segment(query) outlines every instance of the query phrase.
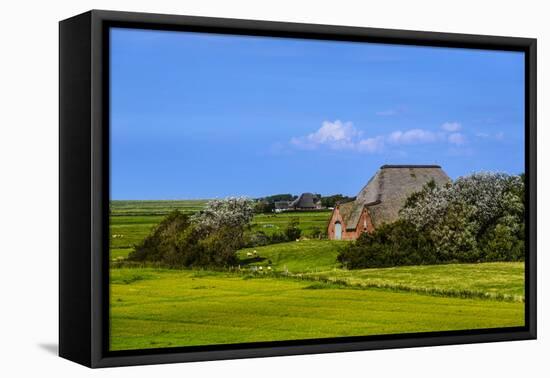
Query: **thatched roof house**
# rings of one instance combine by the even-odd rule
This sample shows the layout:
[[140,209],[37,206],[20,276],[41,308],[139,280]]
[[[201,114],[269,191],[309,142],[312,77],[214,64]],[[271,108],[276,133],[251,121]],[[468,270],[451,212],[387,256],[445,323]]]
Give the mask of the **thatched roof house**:
[[350,202],[336,206],[332,214],[328,227],[328,235],[330,239],[343,239],[354,240],[363,232],[371,232],[377,227],[384,223],[390,223],[398,219],[399,212],[408,197],[413,193],[421,190],[424,185],[433,179],[437,185],[443,185],[451,180],[439,165],[383,165],[359,193],[355,201]]
[[289,208],[296,210],[313,210],[321,208],[321,202],[320,198],[316,195],[311,193],[302,193],[300,196],[290,203]]

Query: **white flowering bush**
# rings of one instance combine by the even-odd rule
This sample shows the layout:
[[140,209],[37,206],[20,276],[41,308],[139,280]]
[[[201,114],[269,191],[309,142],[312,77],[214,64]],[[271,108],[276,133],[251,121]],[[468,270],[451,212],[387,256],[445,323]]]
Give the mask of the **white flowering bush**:
[[[523,178],[502,173],[481,172],[460,178],[442,187],[438,187],[432,182],[427,184],[422,191],[411,195],[400,213],[402,219],[415,225],[418,231],[428,233],[434,245],[435,250],[442,260],[452,260],[467,261],[519,259],[522,254],[521,247],[524,243],[524,187]],[[498,244],[500,252],[496,254],[490,249]],[[512,246],[507,253],[503,250],[507,245]],[[495,240],[506,238],[507,242]]]
[[253,202],[248,198],[231,198],[210,201],[203,210],[191,216],[185,215],[176,210],[170,214],[136,247],[135,252],[129,256],[129,260],[159,262],[171,266],[200,267],[231,267],[238,263],[236,252],[242,245],[243,234],[253,217]]
[[252,200],[245,197],[229,197],[224,199],[217,199],[209,201],[203,210],[195,214],[191,217],[191,221],[195,223],[199,228],[207,233],[224,228],[232,228],[236,233],[241,234],[244,228],[253,220],[255,204]]

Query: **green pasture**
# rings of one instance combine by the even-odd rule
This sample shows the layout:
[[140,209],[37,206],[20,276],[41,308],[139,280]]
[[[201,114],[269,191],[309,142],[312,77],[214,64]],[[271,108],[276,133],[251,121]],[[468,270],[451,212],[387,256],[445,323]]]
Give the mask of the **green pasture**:
[[[272,269],[277,272],[287,271],[291,274],[305,272],[323,272],[330,269],[337,268],[339,265],[336,259],[338,252],[338,247],[347,242],[343,241],[319,240],[303,240],[285,243],[275,244],[261,247],[247,248],[238,252],[241,264],[251,266],[264,266],[271,265]],[[247,254],[253,253],[255,250],[257,257],[252,256],[248,258]],[[268,264],[270,260],[272,264]]]
[[402,292],[371,288],[358,289],[319,282],[261,276],[202,271],[121,268],[111,270],[111,350],[118,350],[235,343],[366,335],[521,326],[524,322],[524,304],[517,302],[432,296],[411,292]]
[[[233,272],[220,272],[178,269],[113,267],[110,274],[111,350],[118,350],[334,337],[521,326],[524,322],[524,263],[457,264],[354,270],[341,269],[336,259],[339,247],[348,242],[310,239],[245,249],[238,252],[240,268]],[[206,200],[186,201],[112,201],[111,206],[111,260],[122,259],[174,208],[191,214],[201,209]],[[298,217],[305,237],[316,228],[325,229],[330,211],[255,215],[251,229],[269,234],[283,231],[291,217]]]
[[[503,262],[472,264],[452,264],[354,270],[341,269],[337,261],[338,249],[345,241],[315,240],[302,240],[304,241],[275,244],[262,247],[250,248],[239,251],[238,255],[243,266],[259,266],[266,267],[270,265],[273,273],[286,272],[291,275],[298,275],[302,278],[325,281],[341,285],[389,289],[458,297],[481,297],[519,301],[524,300],[524,262]],[[248,258],[247,254],[256,251],[256,255]]]
[[496,262],[494,263],[433,265],[353,270],[336,269],[319,273],[305,273],[306,278],[320,279],[327,282],[359,287],[382,288],[404,291],[410,291],[442,296],[487,298],[523,302],[525,297],[524,280],[524,262]]
[[252,222],[252,231],[262,231],[267,234],[270,235],[276,232],[284,232],[285,229],[291,218],[297,218],[299,221],[299,226],[302,231],[303,236],[309,236],[312,232],[316,228],[322,231],[326,230],[330,218],[331,212],[330,210],[325,210],[321,211],[309,211],[287,212],[268,214],[259,214],[255,216]]
[[110,210],[111,216],[135,216],[144,215],[148,216],[155,215],[165,215],[176,209],[186,213],[193,213],[202,209],[208,200],[206,199],[200,199],[196,200],[114,200],[110,201]]

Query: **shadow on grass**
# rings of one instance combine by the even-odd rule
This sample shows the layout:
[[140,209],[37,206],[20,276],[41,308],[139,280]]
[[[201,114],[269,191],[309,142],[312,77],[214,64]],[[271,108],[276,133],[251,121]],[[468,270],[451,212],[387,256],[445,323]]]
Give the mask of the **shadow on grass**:
[[248,258],[240,259],[240,264],[243,265],[247,265],[258,262],[262,262],[266,260],[266,258],[258,256],[259,257],[252,257]]

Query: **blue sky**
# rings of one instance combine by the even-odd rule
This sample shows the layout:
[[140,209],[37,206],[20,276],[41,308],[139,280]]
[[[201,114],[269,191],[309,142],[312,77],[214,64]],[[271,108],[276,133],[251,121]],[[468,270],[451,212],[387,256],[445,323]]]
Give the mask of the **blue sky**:
[[524,60],[523,53],[257,37],[125,29],[111,29],[111,199],[177,199],[210,198],[240,195],[255,197],[279,193],[315,192],[327,195],[338,193],[354,196],[382,164],[440,164],[452,178],[478,171],[500,171],[516,174],[524,171]]

